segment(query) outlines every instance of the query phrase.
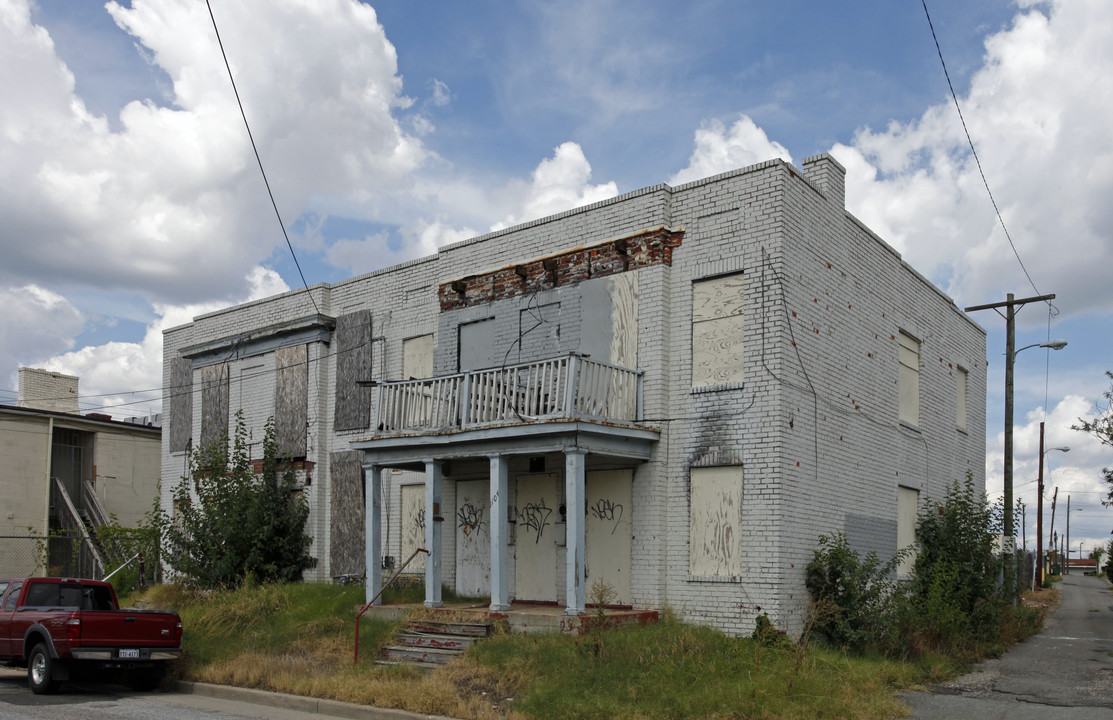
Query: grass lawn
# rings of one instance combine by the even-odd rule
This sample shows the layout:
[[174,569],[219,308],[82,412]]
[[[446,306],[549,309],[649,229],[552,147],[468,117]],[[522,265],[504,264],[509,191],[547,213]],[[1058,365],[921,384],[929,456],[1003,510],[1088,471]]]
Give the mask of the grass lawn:
[[353,663],[354,607],[363,601],[363,588],[318,584],[247,587],[236,591],[192,594],[174,586],[158,586],[142,598],[152,606],[176,609],[183,617],[185,651],[177,671],[182,679],[250,687],[462,718],[660,718],[890,718],[904,715],[894,691],[920,683],[939,680],[956,670],[944,661],[908,663],[882,658],[858,658],[830,649],[792,645],[770,646],[749,638],[730,638],[710,629],[682,624],[667,615],[657,624],[621,627],[579,636],[551,635],[526,637],[502,633],[475,645],[465,656],[434,672],[374,665],[377,651],[398,628],[398,624],[362,618],[359,665]]

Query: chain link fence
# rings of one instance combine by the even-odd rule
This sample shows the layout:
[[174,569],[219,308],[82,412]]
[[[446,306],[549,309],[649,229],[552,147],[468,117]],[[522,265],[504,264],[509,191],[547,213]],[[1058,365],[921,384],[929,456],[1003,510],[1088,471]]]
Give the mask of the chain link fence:
[[97,567],[92,555],[80,534],[75,532],[52,532],[49,536],[15,535],[0,536],[0,577],[25,577],[39,575],[62,577],[94,577],[103,572]]

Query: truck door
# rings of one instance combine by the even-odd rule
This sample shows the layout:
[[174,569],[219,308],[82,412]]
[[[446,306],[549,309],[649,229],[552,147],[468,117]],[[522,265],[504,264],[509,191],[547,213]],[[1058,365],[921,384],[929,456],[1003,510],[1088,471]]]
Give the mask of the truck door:
[[[12,617],[22,588],[22,582],[13,582],[8,588],[6,582],[4,588],[0,588],[0,657],[10,657],[18,653],[13,649],[22,643],[13,643],[11,636]],[[7,589],[7,596],[3,593]]]

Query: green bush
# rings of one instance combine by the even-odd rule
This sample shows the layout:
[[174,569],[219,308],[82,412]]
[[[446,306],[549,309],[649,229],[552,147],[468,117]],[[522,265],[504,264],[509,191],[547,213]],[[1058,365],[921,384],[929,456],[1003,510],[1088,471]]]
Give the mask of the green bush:
[[886,619],[890,617],[894,595],[894,570],[902,555],[883,564],[875,552],[871,552],[863,559],[850,547],[843,532],[830,536],[821,536],[812,560],[805,569],[805,583],[812,600],[810,628],[819,638],[835,646],[863,649],[877,645],[888,630]]
[[165,559],[173,570],[189,582],[203,588],[233,587],[249,579],[262,583],[299,581],[303,571],[316,565],[309,551],[311,540],[304,530],[309,511],[307,501],[297,487],[291,467],[280,473],[273,419],[267,421],[263,445],[262,472],[257,474],[248,456],[247,433],[241,410],[236,416],[236,427],[231,449],[227,438],[195,451],[190,458],[190,476],[182,478],[174,491],[175,513],[173,518],[162,517]]
[[881,652],[894,657],[923,658],[938,652],[961,663],[995,652],[1034,624],[1022,609],[1012,608],[996,584],[1002,563],[996,552],[996,536],[1000,529],[1000,508],[990,506],[986,498],[975,491],[971,475],[963,483],[953,482],[942,501],[926,498],[918,518],[916,533],[919,546],[910,577],[897,582],[894,569],[912,548],[904,549],[884,564],[872,551],[864,559],[848,547],[845,535],[821,536],[811,564],[807,565],[805,581],[812,598],[811,627],[816,636],[830,644],[860,652]]

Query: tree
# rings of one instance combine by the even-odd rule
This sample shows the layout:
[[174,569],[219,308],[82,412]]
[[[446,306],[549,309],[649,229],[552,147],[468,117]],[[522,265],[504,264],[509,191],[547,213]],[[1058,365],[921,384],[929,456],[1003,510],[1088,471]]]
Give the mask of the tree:
[[190,471],[174,489],[174,517],[163,519],[165,559],[172,569],[198,586],[210,588],[238,585],[249,577],[261,582],[288,582],[300,579],[302,572],[314,566],[316,560],[308,553],[311,540],[305,532],[309,504],[297,489],[293,470],[289,467],[280,475],[273,419],[267,421],[263,446],[262,472],[256,474],[248,455],[246,426],[241,412],[237,412],[235,430],[230,449],[227,437],[191,454],[189,461]]
[[[1089,420],[1079,418],[1079,425],[1072,425],[1072,429],[1087,433],[1096,438],[1105,446],[1113,448],[1113,372],[1107,371],[1106,374],[1111,384],[1110,389],[1103,393],[1104,409],[1102,409],[1100,403],[1097,406],[1098,414]],[[1102,471],[1105,481],[1109,486],[1107,497],[1101,502],[1108,507],[1113,506],[1113,468],[1105,467]]]

